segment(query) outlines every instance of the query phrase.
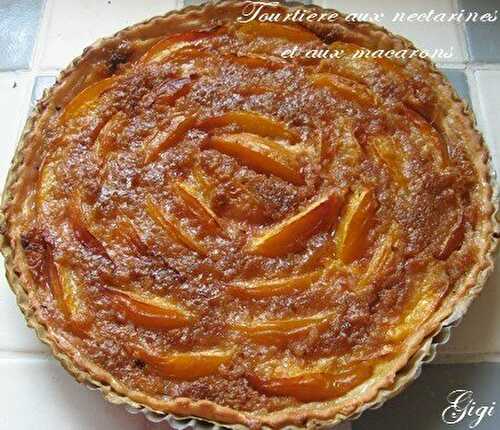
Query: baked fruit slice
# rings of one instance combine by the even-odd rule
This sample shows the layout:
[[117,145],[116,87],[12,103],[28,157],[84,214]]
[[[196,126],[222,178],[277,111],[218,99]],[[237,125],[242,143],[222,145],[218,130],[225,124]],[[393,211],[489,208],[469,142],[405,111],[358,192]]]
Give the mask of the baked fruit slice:
[[[172,13],[129,28],[90,47],[62,76],[39,104],[28,123],[6,184],[1,219],[2,245],[9,281],[30,324],[75,377],[99,387],[111,401],[182,417],[191,416],[231,426],[266,428],[330,426],[382,400],[415,378],[421,360],[445,320],[463,312],[490,273],[497,226],[487,152],[470,114],[443,76],[427,60],[354,55],[385,50],[412,49],[410,43],[370,24],[347,22],[341,14],[331,22],[239,22],[247,2],[227,1]],[[334,60],[307,56],[306,52],[337,49],[344,53]],[[265,11],[285,14],[299,7],[270,6]],[[282,53],[296,46],[301,55],[290,58]]]

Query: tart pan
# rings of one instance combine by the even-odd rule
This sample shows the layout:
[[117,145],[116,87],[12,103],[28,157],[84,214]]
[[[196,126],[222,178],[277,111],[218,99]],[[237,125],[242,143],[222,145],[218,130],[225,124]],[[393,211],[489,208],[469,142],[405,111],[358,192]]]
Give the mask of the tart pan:
[[[307,420],[301,427],[287,424],[286,428],[325,428],[356,417],[368,408],[377,407],[399,392],[419,376],[423,364],[433,359],[438,345],[448,339],[451,326],[463,316],[471,302],[481,290],[493,268],[493,256],[497,243],[499,227],[497,218],[498,195],[491,163],[486,147],[478,130],[469,134],[487,171],[481,172],[490,179],[491,222],[492,226],[484,263],[465,279],[462,285],[450,292],[452,303],[436,312],[420,335],[400,358],[395,366],[399,370],[394,374],[389,373],[375,390],[365,388],[357,393],[357,398],[340,408],[333,417],[318,417]],[[70,87],[84,85],[88,77],[74,72],[79,68],[91,68],[92,63],[103,58],[109,58],[110,52],[124,39],[144,41],[145,49],[160,37],[170,33],[194,29],[203,21],[202,17],[215,19],[223,15],[225,8],[243,7],[245,2],[226,1],[187,8],[180,11],[173,11],[161,17],[154,18],[121,31],[111,38],[99,40],[88,48],[61,73],[56,83],[37,104],[26,124],[8,177],[2,201],[2,208],[6,207],[12,200],[11,190],[15,187],[24,161],[26,145],[34,133],[37,124],[47,111],[50,101],[57,100],[62,91]],[[106,399],[115,404],[125,404],[130,412],[144,412],[147,418],[153,421],[166,421],[177,429],[199,426],[216,428],[221,426],[242,429],[252,426],[239,424],[231,425],[224,424],[223,414],[213,414],[211,406],[205,405],[205,416],[215,416],[213,421],[191,416],[179,416],[164,413],[138,400],[134,400],[119,390],[116,381],[107,379],[95,369],[88,371],[74,363],[75,359],[68,356],[50,334],[50,330],[37,320],[29,304],[28,293],[21,280],[22,276],[13,263],[15,255],[5,236],[0,235],[0,246],[6,260],[7,276],[11,287],[16,295],[18,303],[26,318],[28,326],[34,328],[39,338],[50,347],[54,355],[75,378],[89,387],[100,391]],[[471,130],[475,127],[472,113],[460,99],[445,77],[427,60],[421,60],[426,61],[431,70],[431,75],[441,92],[450,100],[452,113]],[[370,23],[358,23],[355,27],[362,30],[362,34],[388,49],[414,49],[412,44],[404,38],[393,35],[383,28]],[[294,3],[292,7],[297,7],[318,10],[317,6],[305,6]],[[4,225],[5,215],[2,211],[0,215],[0,225]]]

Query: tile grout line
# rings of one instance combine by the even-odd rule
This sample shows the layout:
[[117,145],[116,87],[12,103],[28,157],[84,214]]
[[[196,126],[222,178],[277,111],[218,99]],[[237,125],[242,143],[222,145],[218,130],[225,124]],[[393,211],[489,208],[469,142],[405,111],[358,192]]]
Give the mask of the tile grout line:
[[42,50],[46,44],[42,43],[45,41],[46,31],[48,26],[49,16],[53,6],[52,0],[45,0],[44,2],[42,14],[35,44],[32,64],[31,70],[38,73],[40,60],[42,54]]
[[[471,100],[472,104],[472,110],[476,120],[476,124],[479,130],[481,131],[486,142],[490,142],[491,133],[489,132],[489,128],[486,122],[486,114],[483,109],[482,104],[481,97],[478,84],[477,75],[477,70],[470,64],[466,69],[466,76],[469,87]],[[493,145],[490,150],[490,154],[493,149]]]
[[21,358],[26,359],[48,359],[53,356],[48,352],[50,351],[45,352],[39,351],[31,351],[9,350],[0,350],[0,361],[2,360],[17,359]]
[[16,132],[16,146],[17,146],[21,137],[27,119],[32,109],[32,103],[31,96],[36,82],[36,78],[38,75],[38,67],[41,54],[41,44],[46,32],[48,18],[47,18],[50,13],[52,4],[52,0],[44,0],[41,9],[41,13],[32,54],[28,69],[18,70],[11,71],[16,74],[25,74],[27,87],[24,97],[26,97],[22,104],[21,119],[17,125]]
[[435,365],[471,364],[488,363],[500,363],[500,353],[496,352],[490,353],[459,352],[458,352],[444,352],[440,357],[439,352],[433,362],[428,364]]
[[[465,22],[461,21],[456,26],[458,31],[459,41],[460,48],[462,49],[464,56],[465,63],[472,61],[472,56],[469,48],[468,41],[467,31]],[[451,4],[451,9],[455,12],[459,12],[460,10],[459,4],[459,0],[450,0]]]
[[439,69],[456,70],[465,70],[467,64],[465,63],[456,63],[440,62],[436,62],[434,63]]
[[431,58],[429,59],[438,66],[452,69],[457,68],[465,68],[466,66],[470,66],[478,69],[489,70],[500,70],[500,63],[492,63],[469,61],[452,62],[440,61],[435,61]]
[[469,62],[468,65],[478,70],[485,70],[500,71],[500,63],[496,63],[476,62]]

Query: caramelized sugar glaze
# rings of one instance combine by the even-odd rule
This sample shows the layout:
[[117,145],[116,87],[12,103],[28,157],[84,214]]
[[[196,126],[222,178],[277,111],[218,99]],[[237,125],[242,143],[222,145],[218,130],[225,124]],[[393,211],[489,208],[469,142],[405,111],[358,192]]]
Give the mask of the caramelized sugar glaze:
[[[484,208],[471,196],[480,187],[476,169],[460,141],[449,139],[439,125],[434,91],[420,62],[404,64],[394,60],[351,58],[363,40],[327,40],[302,26],[265,23],[229,24],[167,36],[134,59],[126,43],[116,51],[117,64],[58,109],[43,132],[43,157],[26,206],[18,218],[20,240],[37,288],[29,292],[39,318],[58,336],[60,344],[71,343],[84,355],[126,386],[162,400],[165,396],[207,400],[248,413],[267,413],[310,402],[337,399],[368,379],[401,351],[407,338],[429,318],[453,287],[477,263],[474,236]],[[306,49],[341,49],[345,54],[337,59],[282,58],[283,50],[297,46]]]

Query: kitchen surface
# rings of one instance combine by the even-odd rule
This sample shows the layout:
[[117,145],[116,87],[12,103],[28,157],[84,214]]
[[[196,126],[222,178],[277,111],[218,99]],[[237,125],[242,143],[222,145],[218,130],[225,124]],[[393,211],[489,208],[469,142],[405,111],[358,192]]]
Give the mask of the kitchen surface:
[[[163,0],[0,0],[0,112],[2,135],[0,147],[0,180],[3,184],[19,137],[30,110],[62,69],[88,45],[129,25],[182,6],[202,3],[198,1]],[[483,291],[458,326],[452,330],[451,340],[439,349],[435,360],[423,368],[421,377],[401,395],[390,401],[380,409],[366,412],[358,420],[339,426],[338,430],[430,430],[475,428],[487,430],[500,429],[500,259],[497,255],[497,267]],[[27,328],[3,274],[0,289],[0,428],[13,430],[38,429],[91,430],[100,429],[143,430],[169,428],[166,424],[149,422],[142,414],[132,415],[122,406],[113,405],[103,400],[100,394],[76,383],[50,354],[31,329]],[[499,0],[378,0],[325,0],[312,3],[342,11],[383,15],[379,22],[393,32],[406,36],[420,48],[430,50],[443,49],[451,54],[446,59],[436,58],[436,62],[474,112],[480,128],[491,151],[496,172],[500,169],[500,21],[489,23],[392,22],[398,12],[427,12],[431,10],[448,14],[461,11],[493,12],[500,7]],[[472,391],[474,401],[463,417],[454,424],[445,424],[448,394],[458,389]],[[484,410],[476,410],[482,406],[489,407],[492,413],[479,417]]]

